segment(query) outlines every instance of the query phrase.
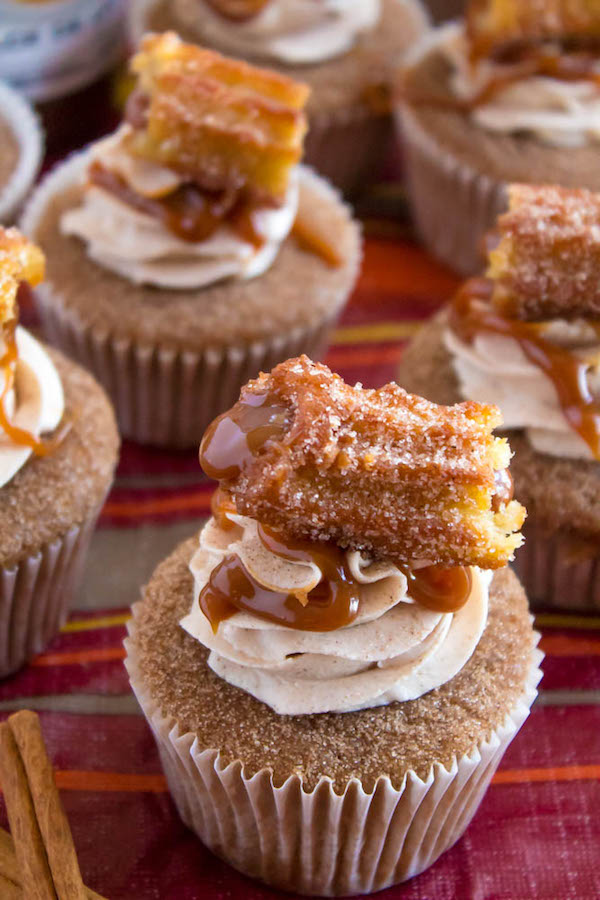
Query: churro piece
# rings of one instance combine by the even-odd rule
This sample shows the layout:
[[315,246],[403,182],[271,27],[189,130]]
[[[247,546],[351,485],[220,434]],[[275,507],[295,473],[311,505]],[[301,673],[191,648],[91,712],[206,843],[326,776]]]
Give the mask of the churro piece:
[[478,565],[491,569],[504,565],[522,541],[518,532],[526,512],[512,499],[502,483],[511,454],[507,440],[494,437],[491,431],[502,423],[498,408],[469,401],[452,407],[441,407],[391,384],[376,390],[350,386],[328,369],[304,356],[278,365],[272,372],[246,384],[237,405],[210,425],[201,444],[200,461],[207,475],[219,479],[222,487],[232,498],[238,511],[293,537],[329,541],[402,563],[423,559],[447,565]]
[[145,100],[144,113],[128,141],[129,151],[150,161],[169,167],[206,190],[244,191],[249,198],[262,202],[281,202],[285,196],[291,169],[301,158],[303,139],[307,126],[303,110],[310,88],[282,75],[221,56],[215,52],[183,42],[173,33],[146,36],[132,62],[132,69],[138,76],[138,91]]
[[45,259],[41,250],[35,245],[31,243],[15,228],[4,229],[0,226],[0,327],[15,319],[17,315],[17,293],[20,282],[27,282],[33,287],[44,278]]
[[504,315],[525,320],[600,318],[600,194],[555,186],[539,186],[516,184],[509,188],[509,211],[498,218],[496,231],[500,239],[496,248],[490,252],[487,275],[494,281],[493,302]]
[[534,44],[549,40],[589,46],[600,42],[600,3],[596,0],[471,0],[467,12],[467,32],[475,56],[494,55],[508,48]]

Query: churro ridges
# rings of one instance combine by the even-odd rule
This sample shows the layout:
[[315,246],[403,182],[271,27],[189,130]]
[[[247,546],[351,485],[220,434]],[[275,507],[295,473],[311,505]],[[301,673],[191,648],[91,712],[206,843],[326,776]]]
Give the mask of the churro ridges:
[[509,188],[509,211],[498,218],[496,230],[499,237],[498,246],[489,253],[488,275],[494,282],[493,302],[504,315],[527,320],[594,318],[600,317],[600,195],[586,190],[576,190],[559,187],[516,184]]
[[[245,387],[238,408],[225,414],[240,425],[252,453],[246,453],[243,464],[223,470],[221,485],[232,497],[239,511],[295,537],[329,541],[405,562],[420,559],[451,565],[478,565],[493,568],[504,564],[522,540],[517,532],[524,518],[524,508],[507,498],[492,510],[496,473],[505,469],[511,456],[507,441],[493,437],[492,430],[502,422],[497,408],[471,402],[445,408],[411,395],[393,383],[375,391],[352,387],[328,369],[303,357],[285,362]],[[219,440],[219,430],[213,426],[202,445],[201,458],[209,474],[221,476],[205,464]],[[246,409],[259,407],[266,419],[254,418],[250,438],[243,421]],[[269,422],[258,443],[253,436]]]
[[284,76],[224,57],[215,52],[181,42],[174,33],[147,36],[132,63],[132,69],[139,76],[138,90],[148,99],[144,126],[135,128],[128,145],[133,153],[174,169],[208,190],[244,190],[250,197],[277,202],[285,195],[291,168],[301,157],[303,139],[307,126],[303,111],[309,92],[308,87]]

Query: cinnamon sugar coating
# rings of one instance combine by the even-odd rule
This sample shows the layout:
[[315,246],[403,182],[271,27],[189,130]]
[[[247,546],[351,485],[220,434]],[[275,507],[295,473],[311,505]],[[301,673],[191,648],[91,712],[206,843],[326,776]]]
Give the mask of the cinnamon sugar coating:
[[132,62],[132,69],[138,76],[138,88],[149,101],[143,126],[136,127],[128,142],[131,152],[156,163],[171,167],[206,190],[243,190],[257,199],[279,201],[285,196],[290,170],[301,158],[303,138],[307,127],[303,109],[309,94],[309,87],[279,74],[224,57],[213,51],[184,43],[173,32],[146,36]]
[[502,422],[497,408],[468,401],[448,409],[407,393],[394,383],[376,390],[350,386],[327,368],[303,356],[278,365],[269,375],[263,374],[242,389],[241,400],[267,392],[269,405],[288,408],[284,433],[266,441],[242,467],[238,475],[224,478],[220,485],[232,496],[238,510],[293,537],[326,540],[403,562],[421,558],[448,565],[477,565],[491,569],[504,565],[522,541],[518,532],[526,511],[513,500],[493,513],[494,473],[507,467],[511,453],[506,440],[493,437],[492,430]]
[[500,239],[498,246],[490,253],[490,264],[487,275],[495,281],[494,302],[504,314],[526,320],[593,318],[600,317],[600,194],[581,189],[569,189],[557,186],[514,184],[509,189],[509,211],[498,218],[497,229]]
[[31,286],[35,286],[43,279],[45,266],[45,257],[41,250],[27,239],[15,228],[4,229],[0,225],[0,327],[17,318],[17,295],[18,287],[21,282],[28,282]]
[[600,41],[600,5],[597,0],[471,0],[467,12],[467,30],[476,55],[490,55],[509,46],[525,44],[555,39],[581,42],[587,44]]

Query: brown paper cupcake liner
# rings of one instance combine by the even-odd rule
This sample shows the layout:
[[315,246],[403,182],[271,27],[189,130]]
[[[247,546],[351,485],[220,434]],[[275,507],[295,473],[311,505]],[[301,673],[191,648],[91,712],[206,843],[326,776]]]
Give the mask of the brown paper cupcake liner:
[[561,531],[549,535],[535,525],[534,521],[528,521],[523,528],[526,543],[517,552],[513,566],[524,588],[533,609],[555,608],[564,610],[598,612],[600,608],[600,553],[594,553],[592,547],[576,547],[573,536]]
[[0,113],[14,132],[19,148],[19,156],[16,167],[5,186],[0,188],[0,223],[7,225],[14,221],[22,204],[34,181],[41,165],[44,147],[44,138],[38,117],[25,99],[17,91],[0,81]]
[[506,185],[475,170],[460,161],[432,139],[421,126],[417,117],[409,106],[405,104],[396,111],[396,122],[402,143],[407,183],[413,214],[419,233],[430,252],[461,275],[470,275],[481,271],[484,258],[482,244],[484,236],[494,225],[496,219],[507,207]]
[[266,768],[252,775],[246,774],[240,760],[224,764],[217,749],[201,749],[193,733],[182,734],[175,719],[163,714],[145,688],[135,654],[136,604],[128,628],[126,665],[133,690],[154,733],[168,784],[181,818],[213,852],[244,873],[275,886],[309,895],[340,896],[374,892],[419,874],[458,840],[471,820],[507,746],[524,722],[537,693],[542,653],[534,649],[531,669],[522,695],[501,726],[466,755],[452,761],[448,768],[435,762],[425,780],[410,770],[396,789],[387,777],[380,778],[371,792],[366,792],[357,778],[349,781],[342,794],[335,792],[331,779],[323,776],[312,791],[305,791],[301,777],[294,773],[281,785],[274,784],[271,770]]
[[[260,341],[190,350],[167,345],[143,343],[82,322],[74,311],[64,308],[59,295],[48,281],[35,288],[34,297],[46,339],[91,372],[108,392],[114,407],[121,434],[127,438],[152,445],[184,448],[199,444],[205,429],[215,417],[236,402],[242,385],[261,371],[268,371],[280,362],[303,353],[318,360],[324,355],[330,336],[344,305],[340,297],[331,315],[308,327],[302,326]],[[22,215],[20,225],[25,234],[35,237],[36,226],[50,198],[70,186],[83,171],[87,161],[86,150],[77,153],[50,173],[36,189]],[[316,179],[316,175],[306,168],[304,173],[308,179]]]
[[0,678],[19,669],[25,662],[43,650],[64,624],[74,595],[80,583],[89,544],[102,504],[80,526],[74,525],[62,536],[48,543],[13,566],[6,566],[0,569]]

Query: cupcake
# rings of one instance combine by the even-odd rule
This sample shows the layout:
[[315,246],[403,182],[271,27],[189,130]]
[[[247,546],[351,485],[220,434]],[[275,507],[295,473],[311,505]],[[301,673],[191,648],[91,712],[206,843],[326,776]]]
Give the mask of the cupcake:
[[404,53],[427,29],[427,16],[419,0],[296,0],[151,0],[137,0],[131,4],[131,36],[136,44],[145,32],[173,29],[188,40],[275,68],[290,77],[300,79],[311,86],[312,92],[307,107],[310,126],[306,147],[306,160],[347,194],[355,192],[374,177],[380,169],[392,142],[391,93],[394,73]]
[[36,177],[41,163],[43,150],[43,137],[37,118],[28,104],[17,92],[0,81],[0,222],[9,223],[13,221]]
[[18,324],[17,289],[20,282],[37,283],[43,275],[44,257],[39,249],[25,240],[15,229],[0,229],[0,368],[2,385],[0,404],[0,676],[7,675],[44,648],[63,623],[79,581],[89,541],[113,475],[119,443],[112,411],[104,393],[90,375],[56,352],[47,349]]
[[183,43],[172,33],[147,38],[132,64],[139,81],[129,104],[125,123],[113,134],[56,168],[32,197],[23,217],[24,228],[46,250],[49,260],[47,280],[35,295],[47,338],[93,371],[113,399],[122,435],[142,442],[182,447],[196,445],[210,420],[234,402],[243,382],[293,353],[309,351],[319,356],[356,279],[361,253],[360,229],[330,184],[299,163],[306,122],[302,111],[309,88],[280,75],[226,59],[213,52]]
[[549,186],[514,185],[509,189],[510,210],[499,218],[485,278],[472,278],[461,287],[452,303],[424,328],[404,354],[398,375],[399,383],[442,404],[467,398],[499,405],[515,456],[511,466],[517,498],[527,506],[526,544],[514,563],[533,605],[600,610],[600,368],[598,350],[600,327],[600,194]]
[[447,409],[410,395],[394,384],[373,391],[349,386],[325,367],[303,357],[283,363],[243,388],[238,402],[208,428],[199,452],[204,472],[220,481],[211,518],[198,537],[184,543],[156,570],[130,622],[126,662],[133,689],[154,733],[172,796],[185,823],[217,854],[242,871],[281,888],[317,895],[344,895],[375,891],[418,874],[457,840],[467,826],[504,751],[526,717],[536,692],[540,658],[523,589],[505,563],[519,544],[524,510],[510,495],[507,465],[511,454],[507,442],[490,434],[501,418],[493,407],[470,403]]
[[[541,3],[536,0],[470,0],[464,21],[439,28],[418,48],[402,76],[397,116],[404,146],[409,191],[418,228],[429,250],[459,272],[468,276],[482,269],[480,240],[506,206],[506,186],[512,182],[557,184],[567,187],[600,190],[600,177],[596,163],[600,142],[600,6],[583,1]],[[452,227],[448,227],[448,210],[452,210]]]

